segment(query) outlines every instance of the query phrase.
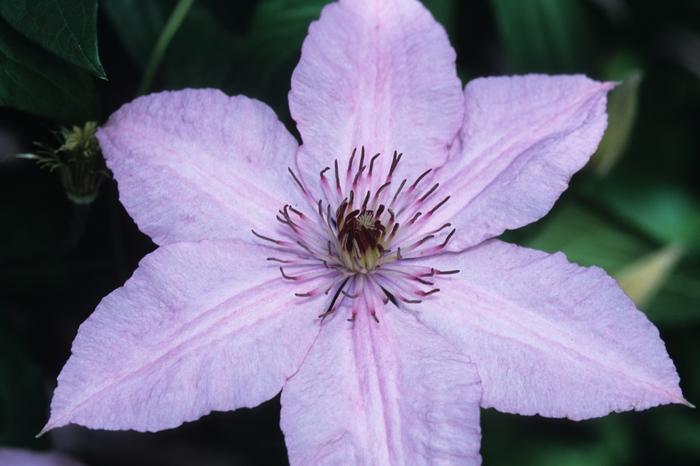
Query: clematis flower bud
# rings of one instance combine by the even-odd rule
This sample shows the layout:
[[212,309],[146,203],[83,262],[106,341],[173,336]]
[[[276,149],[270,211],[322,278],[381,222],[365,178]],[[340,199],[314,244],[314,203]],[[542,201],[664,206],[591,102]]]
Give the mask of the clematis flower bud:
[[97,130],[97,123],[93,121],[88,121],[81,127],[63,128],[58,131],[57,135],[61,144],[57,148],[41,143],[36,143],[37,149],[35,153],[18,154],[19,158],[35,160],[39,166],[58,173],[67,196],[72,202],[82,205],[91,204],[97,196],[103,179],[109,176],[95,135]]

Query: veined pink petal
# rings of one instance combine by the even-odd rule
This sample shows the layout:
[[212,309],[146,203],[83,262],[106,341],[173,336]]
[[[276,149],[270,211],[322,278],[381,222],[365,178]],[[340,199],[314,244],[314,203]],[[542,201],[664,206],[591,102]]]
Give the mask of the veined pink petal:
[[5,466],[82,466],[82,463],[63,454],[55,452],[37,452],[12,448],[0,448],[0,465]]
[[47,429],[75,423],[94,428],[153,431],[174,427],[215,410],[231,410],[241,407],[252,407],[274,396],[289,376],[297,370],[319,329],[317,311],[295,297],[288,281],[282,279],[277,268],[265,263],[265,248],[238,241],[204,241],[196,243],[179,243],[161,247],[143,259],[133,276],[125,285],[104,298],[96,310],[81,326],[72,348],[72,355],[59,376]]
[[297,199],[297,192],[287,173],[287,167],[292,164],[297,145],[294,139],[265,104],[242,96],[230,97],[217,90],[185,90],[148,95],[123,106],[97,134],[108,165],[117,180],[121,201],[140,228],[158,244],[206,239],[237,239],[250,237],[250,229],[269,224],[272,205],[276,208]]
[[456,75],[455,54],[441,25],[436,22],[424,6],[416,0],[342,0],[324,7],[319,21],[311,24],[308,35],[303,45],[301,59],[293,74],[289,99],[290,110],[304,141],[297,161],[301,170],[315,181],[320,170],[327,166],[332,167],[336,157],[343,165],[354,147],[365,146],[371,155],[382,152],[384,156],[377,160],[376,170],[383,172],[391,161],[391,153],[395,150],[406,153],[399,170],[415,172],[441,164],[447,156],[447,148],[456,136],[462,121],[463,101],[460,82]]
[[352,324],[338,314],[326,323],[299,372],[290,379],[282,393],[281,422],[291,465],[351,464],[356,465],[449,464],[480,465],[479,381],[475,368],[444,339],[417,322],[413,316],[393,308],[384,313],[380,325],[371,319],[368,312],[360,311]]
[[436,256],[421,261],[434,267],[460,268],[460,273],[446,277],[440,282],[441,290],[435,300],[421,303],[418,314],[420,320],[458,345],[477,365],[483,388],[482,406],[519,414],[565,417],[577,420],[605,415],[612,411],[640,410],[663,404],[684,402],[675,368],[655,327],[604,271],[596,267],[584,268],[568,262],[562,253],[550,254],[493,240],[462,253]]
[[453,250],[460,250],[501,234],[505,230],[521,227],[544,216],[568,185],[570,177],[584,166],[597,147],[607,124],[606,95],[612,84],[593,81],[583,76],[558,76],[529,75],[512,77],[484,78],[471,81],[465,88],[465,117],[459,140],[442,171],[453,197],[439,213],[457,228],[458,233],[449,247]]

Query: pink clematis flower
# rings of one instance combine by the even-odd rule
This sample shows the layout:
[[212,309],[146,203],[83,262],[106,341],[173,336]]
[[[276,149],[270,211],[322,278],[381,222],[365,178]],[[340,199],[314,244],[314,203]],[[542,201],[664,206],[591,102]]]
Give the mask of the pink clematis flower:
[[493,407],[504,412],[580,419],[671,403],[685,403],[676,371],[655,328],[602,269],[578,267],[559,254],[552,255],[492,239],[506,230],[520,227],[543,217],[596,148],[606,126],[606,92],[613,86],[580,76],[527,76],[476,79],[462,89],[456,74],[454,52],[443,29],[419,2],[412,0],[342,0],[324,7],[320,20],[312,24],[292,80],[289,105],[304,143],[300,146],[265,104],[245,97],[229,97],[214,89],[165,92],[140,98],[118,110],[97,135],[119,186],[121,200],[141,229],[161,247],[143,259],[129,282],[106,297],[77,333],[71,357],[59,377],[47,429],[75,423],[94,428],[152,431],[175,427],[213,411],[255,406],[282,391],[281,420],[291,464],[480,464],[479,407]]
[[56,452],[37,452],[14,448],[0,447],[0,465],[5,466],[83,466],[83,464],[64,454]]

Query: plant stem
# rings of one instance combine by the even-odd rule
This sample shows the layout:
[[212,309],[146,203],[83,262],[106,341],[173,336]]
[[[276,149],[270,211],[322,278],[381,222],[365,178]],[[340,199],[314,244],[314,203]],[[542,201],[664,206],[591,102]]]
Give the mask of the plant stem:
[[72,207],[72,214],[68,232],[58,249],[58,255],[62,256],[67,254],[77,247],[84,235],[91,209],[91,204],[77,204],[71,201]]
[[187,15],[194,0],[180,0],[173,10],[161,32],[150,56],[137,91],[137,95],[141,95],[146,93],[150,87],[155,76],[156,72],[173,37],[181,25]]

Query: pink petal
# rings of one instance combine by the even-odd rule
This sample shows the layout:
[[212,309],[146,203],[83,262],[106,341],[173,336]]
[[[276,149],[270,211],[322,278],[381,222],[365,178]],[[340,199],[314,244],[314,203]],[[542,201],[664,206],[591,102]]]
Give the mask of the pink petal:
[[242,96],[230,97],[217,90],[185,90],[148,95],[123,106],[97,134],[108,165],[118,182],[121,201],[142,230],[158,244],[206,239],[226,239],[249,238],[251,228],[269,225],[276,209],[296,199],[296,191],[287,171],[297,147],[296,142],[265,104]]
[[81,466],[81,463],[63,454],[54,452],[36,452],[12,448],[0,448],[0,465],[5,466]]
[[463,99],[455,66],[455,54],[444,30],[420,2],[413,0],[342,0],[324,7],[319,21],[312,23],[302,49],[301,59],[293,75],[289,102],[291,113],[302,136],[303,144],[299,158],[300,169],[313,177],[318,177],[318,172],[326,166],[332,167],[335,157],[343,162],[355,147],[365,146],[370,153],[383,153],[375,169],[380,171],[389,164],[394,150],[406,153],[400,167],[416,171],[442,163],[446,158],[448,146],[456,136],[463,116]]
[[544,216],[568,185],[570,177],[584,166],[597,147],[607,124],[606,95],[612,84],[593,81],[583,76],[558,76],[529,75],[513,77],[484,78],[471,81],[465,88],[465,116],[460,138],[443,170],[453,197],[440,213],[456,227],[458,233],[451,245],[452,250],[460,250],[500,234],[505,230],[521,227]]
[[435,268],[460,269],[460,273],[440,281],[441,291],[435,299],[418,304],[419,319],[458,345],[477,365],[483,388],[482,406],[519,414],[567,417],[577,420],[605,415],[612,411],[640,410],[663,404],[684,402],[675,368],[655,327],[604,271],[596,267],[586,268],[569,263],[561,252],[553,255],[494,240],[460,254],[447,254],[420,260]]
[[393,308],[383,314],[382,323],[376,324],[365,311],[360,311],[354,323],[345,321],[346,313],[340,312],[324,323],[322,330],[300,370],[286,385],[282,394],[281,422],[291,465],[355,464],[360,465],[411,464],[445,464],[480,465],[479,380],[474,366],[442,338],[418,323],[413,316]]
[[83,323],[73,344],[71,357],[59,376],[47,429],[75,423],[94,428],[154,431],[177,426],[186,421],[194,420],[212,411],[254,406],[274,396],[289,376],[297,370],[319,329],[316,310],[295,296],[288,281],[281,279],[278,269],[265,261],[265,249],[239,241],[205,241],[197,243],[180,243],[161,247],[144,259],[130,280],[103,300],[92,315]]

